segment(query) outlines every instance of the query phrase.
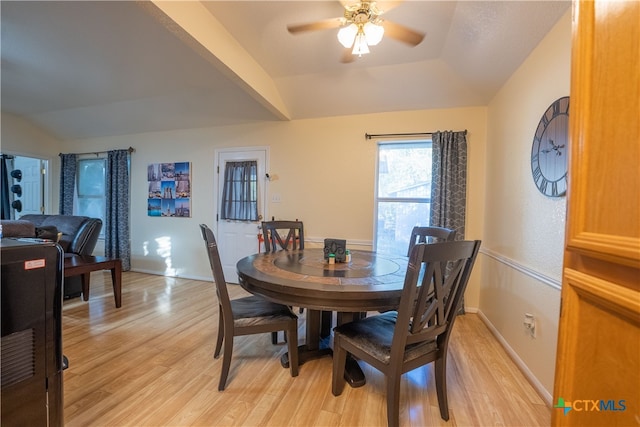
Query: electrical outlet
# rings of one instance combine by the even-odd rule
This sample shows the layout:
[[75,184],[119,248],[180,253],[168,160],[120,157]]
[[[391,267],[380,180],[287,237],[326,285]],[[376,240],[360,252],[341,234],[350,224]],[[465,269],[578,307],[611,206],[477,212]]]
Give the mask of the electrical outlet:
[[534,315],[530,313],[525,313],[524,321],[523,323],[525,327],[526,330],[532,338],[536,338],[536,323]]

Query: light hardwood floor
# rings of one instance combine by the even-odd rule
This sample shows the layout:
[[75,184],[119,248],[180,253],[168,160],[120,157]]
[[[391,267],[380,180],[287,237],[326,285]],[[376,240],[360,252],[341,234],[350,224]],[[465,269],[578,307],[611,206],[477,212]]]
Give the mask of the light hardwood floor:
[[[386,426],[385,379],[378,371],[361,362],[368,384],[355,390],[347,386],[341,397],[331,395],[331,359],[327,357],[305,363],[295,379],[279,363],[279,356],[287,350],[285,345],[272,345],[269,334],[236,338],[227,388],[223,393],[217,390],[221,361],[212,357],[216,337],[218,313],[214,285],[210,282],[166,277],[128,272],[123,274],[123,303],[120,309],[115,308],[109,273],[92,273],[90,301],[85,302],[80,298],[65,301],[63,311],[63,351],[71,364],[64,374],[64,419],[68,426]],[[401,388],[401,426],[449,425],[470,426],[548,426],[552,411],[537,394],[476,314],[467,314],[457,318],[449,348],[448,381],[450,420],[446,423],[440,418],[435,390],[432,365],[417,369],[404,376]],[[245,294],[239,286],[231,286],[232,298]],[[304,318],[302,314],[300,324],[300,341],[304,340]]]

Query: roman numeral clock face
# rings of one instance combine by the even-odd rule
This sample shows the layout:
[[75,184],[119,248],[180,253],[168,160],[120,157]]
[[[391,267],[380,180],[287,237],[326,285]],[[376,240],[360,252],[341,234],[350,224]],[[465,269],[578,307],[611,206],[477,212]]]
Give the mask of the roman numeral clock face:
[[562,97],[555,101],[544,113],[539,123],[534,136],[531,154],[531,168],[534,182],[539,191],[543,194],[550,197],[560,197],[566,195],[567,185],[567,165],[569,110],[569,97]]

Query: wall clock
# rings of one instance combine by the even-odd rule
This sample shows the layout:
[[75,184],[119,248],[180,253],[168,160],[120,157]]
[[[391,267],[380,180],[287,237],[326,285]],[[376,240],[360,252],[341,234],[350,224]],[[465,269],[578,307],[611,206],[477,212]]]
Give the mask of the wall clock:
[[531,167],[533,179],[536,186],[541,193],[550,197],[560,197],[566,195],[567,185],[567,165],[569,110],[569,97],[561,97],[551,104],[542,116],[534,135],[531,154]]

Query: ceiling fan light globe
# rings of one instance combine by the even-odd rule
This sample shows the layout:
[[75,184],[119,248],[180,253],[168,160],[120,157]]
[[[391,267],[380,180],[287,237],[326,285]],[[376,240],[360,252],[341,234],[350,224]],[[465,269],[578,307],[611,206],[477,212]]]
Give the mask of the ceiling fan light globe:
[[370,51],[368,47],[365,35],[362,33],[358,33],[355,39],[354,47],[352,53],[353,55],[357,55],[368,54]]
[[373,46],[377,45],[382,39],[384,34],[384,29],[382,26],[374,24],[370,22],[368,22],[364,25],[363,29],[366,39],[368,45]]
[[339,41],[345,48],[349,48],[353,46],[356,35],[358,31],[358,27],[354,24],[349,25],[341,28],[338,32],[337,37]]

